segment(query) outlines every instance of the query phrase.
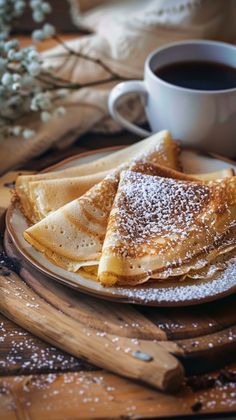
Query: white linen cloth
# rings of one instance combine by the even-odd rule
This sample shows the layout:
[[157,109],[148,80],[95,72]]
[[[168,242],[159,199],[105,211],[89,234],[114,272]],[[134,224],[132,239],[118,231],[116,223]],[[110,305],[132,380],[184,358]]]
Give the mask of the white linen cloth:
[[[68,46],[89,56],[100,59],[114,71],[125,77],[137,79],[141,79],[143,74],[143,67],[146,56],[154,49],[167,43],[187,39],[195,39],[199,38],[218,39],[231,42],[236,39],[236,21],[235,0],[139,0],[121,1],[100,6],[82,15],[79,12],[79,0],[70,0],[72,4],[72,14],[75,22],[94,31],[92,35],[81,37],[68,42]],[[74,91],[65,97],[63,105],[67,111],[66,115],[60,118],[54,117],[47,123],[40,122],[36,117],[27,119],[27,126],[31,127],[36,130],[36,135],[32,138],[27,140],[22,138],[10,138],[0,143],[0,173],[17,166],[42,153],[51,146],[65,147],[72,143],[82,134],[88,131],[107,132],[114,132],[121,129],[108,115],[107,101],[109,92],[114,82]],[[65,51],[61,45],[42,54],[46,68],[49,64],[57,70],[57,75],[73,82],[85,83],[105,78],[109,75],[98,65],[72,55],[68,57],[64,66],[60,69],[63,57],[52,58],[48,57]],[[123,101],[123,114],[132,121],[140,122],[145,120],[144,112],[140,103],[134,95]]]

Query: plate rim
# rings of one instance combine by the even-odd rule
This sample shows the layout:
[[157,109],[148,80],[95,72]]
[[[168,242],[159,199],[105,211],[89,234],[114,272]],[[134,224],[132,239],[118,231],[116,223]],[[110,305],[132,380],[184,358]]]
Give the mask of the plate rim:
[[[70,279],[66,279],[64,276],[51,271],[50,268],[45,267],[31,256],[27,252],[21,245],[16,234],[11,222],[11,218],[15,209],[14,203],[11,203],[7,209],[5,218],[7,231],[18,253],[35,269],[52,279],[68,287],[71,287],[83,293],[98,297],[107,300],[130,304],[137,304],[145,306],[164,307],[182,307],[202,304],[216,300],[220,298],[223,298],[236,292],[236,284],[221,292],[203,298],[199,300],[199,298],[185,301],[181,300],[177,301],[149,301],[147,302],[138,297],[131,297],[109,291],[110,288],[104,288],[104,292],[95,288],[87,287],[78,283],[73,283]],[[76,154],[46,168],[39,173],[45,173],[57,169],[61,166],[74,160],[104,152],[110,152],[124,148],[124,145],[114,146],[101,148]],[[211,157],[217,160],[224,161],[235,166],[236,162],[212,153],[205,153],[200,151],[187,148],[183,149],[193,151],[203,156]],[[141,288],[142,284],[138,287]]]

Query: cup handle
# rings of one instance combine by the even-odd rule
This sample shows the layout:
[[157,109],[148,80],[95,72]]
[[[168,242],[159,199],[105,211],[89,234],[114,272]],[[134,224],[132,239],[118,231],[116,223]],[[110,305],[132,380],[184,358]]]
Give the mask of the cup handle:
[[130,81],[122,82],[118,84],[111,90],[108,101],[108,106],[110,114],[114,119],[117,122],[130,131],[142,137],[148,136],[153,133],[141,128],[130,122],[121,115],[117,109],[118,101],[119,103],[120,98],[127,94],[133,93],[137,93],[144,99],[145,103],[147,99],[147,91],[144,82],[139,80]]

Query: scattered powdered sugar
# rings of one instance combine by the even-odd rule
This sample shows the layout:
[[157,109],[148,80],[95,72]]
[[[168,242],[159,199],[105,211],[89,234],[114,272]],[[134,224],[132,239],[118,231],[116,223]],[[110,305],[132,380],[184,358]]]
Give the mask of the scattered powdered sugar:
[[201,279],[205,279],[212,278],[217,271],[222,271],[227,268],[230,260],[231,262],[235,256],[236,258],[236,250],[235,248],[230,251],[219,255],[218,255],[216,259],[207,264],[207,265],[203,264],[203,268],[198,271],[199,270],[195,271],[189,273],[189,277],[190,277],[197,280],[203,278]]
[[234,256],[233,258],[229,259],[227,265],[225,261],[225,269],[221,272],[216,273],[213,278],[207,281],[190,281],[187,283],[184,281],[176,285],[176,281],[174,286],[168,286],[167,281],[150,283],[146,286],[138,286],[134,288],[118,287],[112,291],[113,294],[117,294],[121,297],[123,296],[128,299],[130,303],[135,303],[140,302],[148,304],[154,304],[158,302],[161,304],[171,304],[192,301],[207,300],[223,293],[228,294],[232,289],[236,289],[236,257]]
[[[82,361],[59,350],[52,346],[43,343],[19,327],[9,328],[9,321],[0,321],[0,345],[2,349],[0,359],[0,373],[4,374],[8,374],[13,371],[19,370],[21,374],[26,374],[30,373],[54,371],[63,371],[79,369],[86,367],[87,370],[90,366]],[[8,349],[7,354],[4,348]]]
[[[80,371],[82,372],[70,372],[62,374],[47,374],[24,376],[16,376],[10,381],[4,378],[1,382],[0,387],[0,394],[2,401],[2,407],[4,407],[4,413],[12,414],[13,418],[15,413],[19,414],[21,407],[18,400],[22,397],[23,405],[23,418],[31,418],[32,411],[36,406],[38,418],[42,419],[52,417],[57,419],[60,412],[65,413],[74,413],[75,417],[82,411],[81,418],[96,418],[90,412],[96,411],[98,406],[99,411],[105,413],[104,417],[108,417],[110,413],[111,402],[117,398],[117,405],[121,401],[117,397],[117,390],[113,385],[113,381],[110,374],[104,376],[98,371],[92,373]],[[125,407],[133,406],[133,400],[128,398],[125,402]],[[40,402],[42,404],[37,404],[37,397]],[[120,379],[121,385],[123,385],[122,379]]]
[[113,380],[112,374],[96,372],[90,373],[86,372],[58,374],[21,376],[14,377],[12,381],[4,378],[1,382],[0,393],[2,401],[2,406],[6,413],[14,417],[14,414],[23,413],[24,418],[30,419],[32,414],[36,409],[38,418],[62,418],[63,413],[68,413],[74,418],[113,418],[111,413],[116,413],[119,418],[143,418],[144,412],[149,417],[157,417],[161,410],[166,412],[167,405],[170,398],[175,402],[173,414],[179,415],[188,413],[191,406],[193,412],[211,413],[226,411],[234,412],[236,405],[236,375],[235,368],[222,370],[217,374],[211,374],[189,377],[178,393],[173,395],[160,398],[160,393],[136,384],[131,387],[124,379],[117,377]]

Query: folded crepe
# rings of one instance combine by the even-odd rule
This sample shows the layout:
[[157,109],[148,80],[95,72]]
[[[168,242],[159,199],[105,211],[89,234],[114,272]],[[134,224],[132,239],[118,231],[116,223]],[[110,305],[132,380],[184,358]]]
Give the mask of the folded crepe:
[[[147,172],[147,166],[145,171],[150,175],[156,175],[164,177],[188,181],[205,180],[205,181],[212,180],[227,178],[234,176],[234,170],[231,168],[209,173],[195,174],[187,174],[156,165],[152,165],[150,164]],[[181,276],[181,280],[183,280],[187,277],[196,278],[207,278],[213,270],[210,261],[214,259],[216,255],[222,254],[225,259],[225,253],[229,253],[234,247],[231,243],[232,237],[228,238],[229,244],[227,247],[225,241],[223,246],[216,249],[209,254],[203,258],[198,258],[196,257],[194,261],[195,269],[189,273]],[[98,279],[98,265],[94,265],[90,266],[85,266],[80,268],[79,272],[84,276],[94,280]],[[169,273],[167,268],[162,274],[162,279],[169,277]],[[172,275],[178,276],[179,268],[177,267],[174,269],[172,269]],[[141,163],[139,161],[139,169],[136,164],[135,170],[138,172],[145,172],[140,169]],[[215,266],[215,271],[219,271],[220,265],[214,262]],[[130,165],[130,169],[133,170],[134,166]],[[181,274],[183,271],[183,267],[181,267]],[[208,265],[205,267],[206,263]],[[188,272],[188,265],[187,270]]]
[[[29,190],[29,200],[31,207],[31,221],[35,223],[39,221],[54,211],[71,201],[81,196],[96,184],[98,183],[108,175],[109,171],[105,171],[85,176],[44,180],[35,181],[29,182],[28,186]],[[225,169],[225,170],[214,172],[207,174],[192,174],[190,179],[205,179],[203,180],[218,179],[233,176],[234,174],[233,169]],[[162,176],[161,169],[159,175],[164,177],[168,176],[165,172]],[[176,179],[178,179],[178,174],[175,175]],[[182,175],[180,179],[183,179]]]
[[110,171],[105,171],[89,175],[77,177],[66,178],[34,181],[29,183],[29,200],[32,211],[30,217],[32,222],[36,223],[54,211],[71,201],[81,196],[96,184],[103,180]]
[[[170,177],[170,169],[159,166],[151,162],[157,162],[160,156],[160,162],[163,162],[164,148],[167,147],[170,151],[170,141],[166,144],[165,139],[170,137],[164,133],[162,138],[156,136],[156,145],[151,144],[147,150],[136,159],[129,163],[124,164],[114,170],[101,181],[82,196],[76,199],[55,211],[33,226],[27,229],[24,233],[25,239],[37,249],[42,252],[50,259],[60,266],[70,271],[76,272],[81,266],[86,266],[98,264],[106,231],[108,219],[117,190],[119,182],[120,172],[125,168],[129,168],[146,173],[165,174]],[[174,171],[174,176],[180,176],[187,177],[187,175]],[[167,157],[169,166],[174,165],[172,157],[169,161]]]
[[[89,163],[78,165],[74,167],[62,170],[52,172],[42,173],[34,175],[20,176],[17,179],[15,189],[15,197],[19,202],[23,212],[29,221],[35,222],[39,220],[40,211],[35,213],[36,207],[34,203],[34,192],[31,193],[31,185],[33,192],[34,188],[33,182],[39,182],[43,180],[52,180],[64,178],[78,177],[82,176],[89,177],[94,174],[111,170],[124,163],[130,161],[139,155],[152,147],[159,147],[157,162],[165,166],[176,169],[180,169],[178,157],[179,155],[179,148],[172,140],[170,133],[166,129],[135,144]],[[43,195],[40,207],[47,207],[51,208],[46,201],[44,206]],[[91,188],[93,180],[90,178],[87,185]],[[79,184],[78,193],[81,186],[86,181],[85,178]],[[94,177],[94,186],[97,182],[97,177]],[[45,215],[44,209],[40,217]],[[70,201],[75,198],[71,196]]]
[[236,262],[236,247],[232,247],[230,251],[223,253],[219,255],[209,263],[202,268],[203,269],[194,270],[190,270],[190,272],[183,276],[182,279],[189,278],[198,280],[201,279],[205,279],[203,280],[215,278],[216,275],[221,272],[225,271],[229,264],[232,260],[233,258]]
[[[109,216],[116,193],[119,181],[120,172],[126,165],[122,165],[121,167],[113,171],[102,181],[96,185],[80,198],[69,203],[48,216],[43,220],[25,231],[24,236],[27,241],[57,264],[70,271],[78,271],[81,267],[90,274],[97,275],[97,267],[101,254],[102,246],[105,236]],[[141,157],[127,165],[132,171],[136,171],[152,175],[156,175],[189,181],[193,181],[195,179],[186,174],[152,163],[151,159],[156,160],[156,152],[150,150],[149,154],[145,152],[145,158]]]
[[121,173],[120,182],[110,215],[98,271],[98,279],[104,285],[110,286],[115,284],[126,285],[134,285],[145,282],[149,279],[162,279],[185,274],[193,270],[202,268],[219,255],[230,251],[236,247],[236,177],[215,181],[185,181],[148,175],[131,171],[126,171]]

